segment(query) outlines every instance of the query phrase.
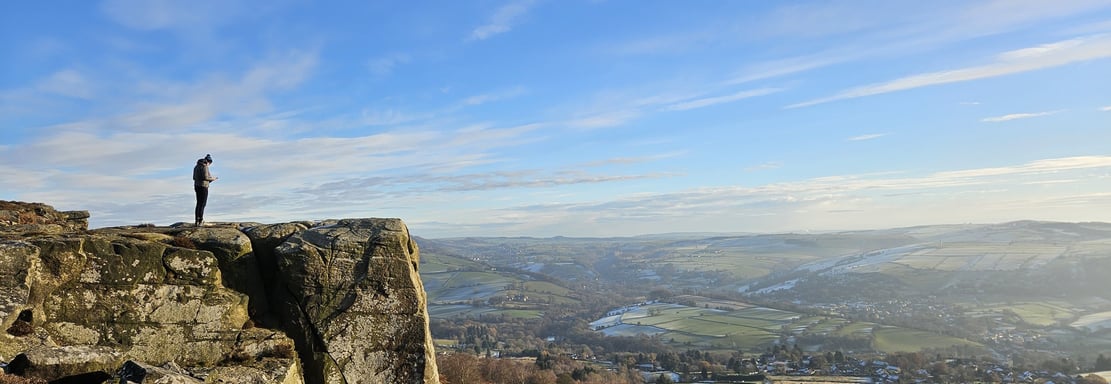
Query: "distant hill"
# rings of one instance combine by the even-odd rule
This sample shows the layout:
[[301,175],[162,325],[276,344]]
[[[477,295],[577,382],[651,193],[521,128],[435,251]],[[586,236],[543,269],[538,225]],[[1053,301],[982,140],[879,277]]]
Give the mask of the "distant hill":
[[1013,295],[1052,297],[1066,296],[1083,297],[1106,295],[1111,289],[1107,275],[1111,270],[1111,223],[1072,223],[1020,221],[995,225],[914,227],[870,232],[841,234],[855,238],[882,233],[891,236],[905,236],[912,240],[898,246],[865,248],[860,251],[803,263],[790,271],[767,277],[753,286],[766,288],[789,280],[796,281],[792,289],[799,287],[798,278],[826,281],[837,278],[851,280],[855,276],[881,276],[890,279],[889,291],[907,294],[950,294]]

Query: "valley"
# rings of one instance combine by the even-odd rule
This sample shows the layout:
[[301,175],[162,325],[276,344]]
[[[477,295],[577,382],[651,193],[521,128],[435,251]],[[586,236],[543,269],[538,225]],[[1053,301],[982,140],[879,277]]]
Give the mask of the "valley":
[[[475,340],[434,334],[448,324],[489,327],[502,336],[479,342],[478,352],[519,355],[552,347],[592,351],[596,355],[628,353],[695,350],[724,355],[760,355],[788,346],[811,356],[837,351],[862,358],[911,353],[947,358],[982,359],[1018,366],[1064,360],[1078,370],[1111,353],[1111,227],[1102,223],[1058,223],[1025,221],[992,225],[929,226],[885,230],[806,234],[675,234],[619,238],[490,238],[418,239],[422,256],[421,273],[428,295],[434,335],[450,346],[474,349]],[[512,333],[534,342],[505,339]]]

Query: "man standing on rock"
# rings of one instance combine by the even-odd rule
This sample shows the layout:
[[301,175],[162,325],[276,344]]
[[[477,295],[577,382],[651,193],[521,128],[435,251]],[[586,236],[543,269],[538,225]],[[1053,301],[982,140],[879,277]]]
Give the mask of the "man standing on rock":
[[208,194],[208,189],[210,182],[217,180],[219,177],[213,177],[209,171],[209,166],[213,161],[210,154],[206,154],[204,158],[198,159],[193,171],[194,188],[196,193],[195,226],[199,227],[203,225],[203,220],[204,210],[207,202]]

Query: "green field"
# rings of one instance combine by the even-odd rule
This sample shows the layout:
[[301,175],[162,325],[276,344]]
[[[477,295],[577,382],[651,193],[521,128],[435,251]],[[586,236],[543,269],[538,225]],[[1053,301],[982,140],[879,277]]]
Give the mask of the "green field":
[[567,296],[571,294],[571,290],[549,282],[541,281],[531,281],[523,283],[526,291],[548,294],[563,296]]
[[1001,303],[978,307],[974,310],[968,312],[967,314],[972,316],[995,315],[1010,315],[1017,316],[1019,321],[1034,325],[1043,326],[1051,326],[1057,324],[1061,321],[1069,320],[1075,318],[1076,314],[1074,310],[1066,306],[1068,304],[1049,302],[1019,302],[1006,304]]
[[780,338],[783,330],[788,330],[792,335],[809,334],[821,334],[840,337],[873,339],[873,348],[883,352],[918,351],[929,348],[944,348],[956,345],[982,347],[982,345],[962,339],[911,329],[879,325],[866,322],[853,322],[844,318],[825,316],[806,316],[791,312],[767,308],[751,306],[736,310],[720,310],[702,307],[693,307],[676,304],[658,303],[635,308],[621,315],[621,325],[601,330],[606,334],[629,336],[638,334],[657,335],[660,339],[678,346],[696,346],[709,349],[760,350],[772,345]]
[[[543,308],[548,305],[561,305],[576,304],[580,301],[571,290],[548,281],[536,281],[525,275],[495,270],[479,262],[460,258],[430,253],[422,256],[421,269],[422,282],[429,299],[429,314],[434,318],[443,318],[488,315],[505,315],[511,317],[539,317]],[[493,298],[505,298],[502,302],[492,307],[480,306],[471,306],[473,302],[483,303]]]
[[807,319],[809,321],[806,331],[812,334],[827,335],[834,335],[841,329],[850,323],[848,320],[834,317],[816,317]]
[[981,344],[962,339],[915,330],[893,327],[881,327],[873,330],[873,348],[886,353],[919,351],[925,348],[944,348],[957,345],[965,345],[983,348]]
[[873,332],[877,325],[873,323],[863,322],[849,322],[835,333],[839,336],[850,337],[866,337],[872,335]]

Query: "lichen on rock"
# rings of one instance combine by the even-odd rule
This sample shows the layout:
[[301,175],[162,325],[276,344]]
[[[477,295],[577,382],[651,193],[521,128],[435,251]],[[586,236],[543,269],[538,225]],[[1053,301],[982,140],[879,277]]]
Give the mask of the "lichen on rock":
[[[24,375],[51,380],[90,374],[115,374],[126,361],[173,382],[278,383],[438,383],[428,323],[425,294],[417,270],[418,249],[400,219],[338,219],[310,229],[311,222],[272,224],[245,223],[198,228],[182,226],[158,227],[148,225],[87,230],[87,211],[58,212],[43,204],[0,202],[0,331],[0,357],[19,356],[28,363]],[[185,367],[165,372],[160,366]]]
[[340,221],[334,225],[310,229],[292,236],[274,251],[287,296],[285,318],[293,333],[306,341],[301,352],[307,371],[320,372],[322,383],[433,382],[439,379],[434,364],[434,353],[427,324],[426,300],[417,269],[418,250],[403,221],[396,219],[351,219]]

